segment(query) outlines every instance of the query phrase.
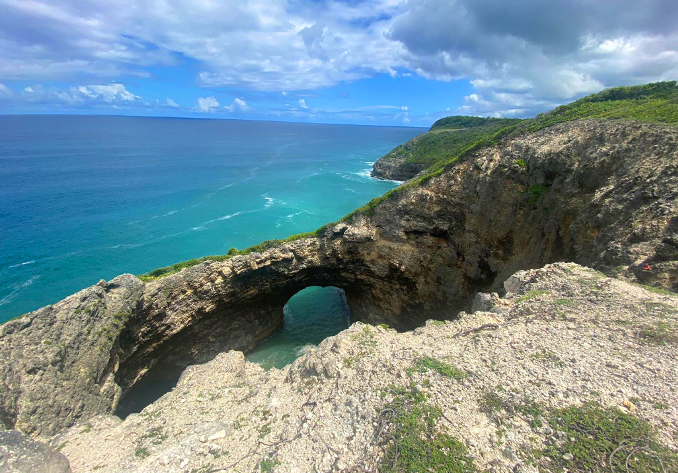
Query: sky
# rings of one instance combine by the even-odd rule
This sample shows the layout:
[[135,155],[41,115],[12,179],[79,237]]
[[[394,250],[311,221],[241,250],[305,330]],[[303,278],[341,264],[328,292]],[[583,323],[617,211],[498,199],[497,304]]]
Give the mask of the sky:
[[296,121],[426,127],[442,116],[465,115],[504,117],[529,117],[607,87],[678,79],[678,3],[674,0],[339,0],[0,0],[0,114],[48,113],[109,114]]

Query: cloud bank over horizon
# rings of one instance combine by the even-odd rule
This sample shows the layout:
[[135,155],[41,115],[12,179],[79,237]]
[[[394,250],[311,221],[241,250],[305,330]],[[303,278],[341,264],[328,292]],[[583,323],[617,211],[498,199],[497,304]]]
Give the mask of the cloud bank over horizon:
[[[673,0],[560,0],[556,1],[518,0],[510,3],[493,0],[408,0],[343,1],[259,0],[245,2],[198,0],[150,1],[0,0],[0,111],[75,110],[169,111],[179,114],[203,114],[246,117],[429,125],[437,117],[452,114],[516,117],[530,116],[603,88],[678,78],[678,8]],[[439,99],[426,98],[426,88],[435,89]]]

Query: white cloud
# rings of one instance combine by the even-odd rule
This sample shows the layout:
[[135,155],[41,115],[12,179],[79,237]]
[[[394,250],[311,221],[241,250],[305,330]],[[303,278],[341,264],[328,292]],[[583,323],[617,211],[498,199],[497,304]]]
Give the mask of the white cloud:
[[30,87],[25,87],[24,90],[26,92],[31,93],[35,91],[29,86]]
[[410,110],[409,109],[409,107],[407,106],[401,106],[401,110],[406,111]]
[[238,111],[242,112],[246,112],[251,110],[251,107],[248,106],[245,100],[240,98],[236,98],[233,103],[229,106],[227,106],[224,108],[230,112],[234,112]]
[[[119,0],[115,2],[66,0],[0,0],[0,80],[52,80],[100,84],[122,77],[150,77],[150,66],[181,66],[185,57],[200,67],[195,81],[201,86],[285,92],[331,87],[339,83],[386,74],[407,77],[414,74],[433,80],[469,79],[480,102],[464,101],[469,113],[535,113],[604,87],[678,78],[678,11],[673,0],[560,0],[552,3],[541,0],[517,0],[510,2],[491,0],[396,0],[303,2],[284,0],[253,0],[246,2],[199,0]],[[93,100],[100,104],[131,105],[139,100],[133,93],[82,86],[83,90],[42,92],[62,101]]]
[[205,113],[211,112],[218,107],[219,107],[220,103],[216,100],[214,96],[207,97],[198,97],[197,102],[196,110]]
[[410,120],[408,116],[404,116],[402,120],[402,122],[406,124],[411,122],[410,121]]
[[11,90],[7,87],[4,84],[0,83],[0,99],[3,98],[8,98],[12,96],[13,95]]
[[165,105],[170,107],[177,108],[180,106],[172,99],[168,98],[165,101]]
[[99,98],[107,103],[111,103],[115,101],[119,101],[128,102],[140,99],[140,97],[133,94],[127,90],[123,84],[115,83],[114,84],[104,85],[98,85],[78,86],[77,91],[89,98],[95,99]]
[[308,106],[306,104],[305,99],[300,99],[298,102],[299,106],[304,109],[308,109]]

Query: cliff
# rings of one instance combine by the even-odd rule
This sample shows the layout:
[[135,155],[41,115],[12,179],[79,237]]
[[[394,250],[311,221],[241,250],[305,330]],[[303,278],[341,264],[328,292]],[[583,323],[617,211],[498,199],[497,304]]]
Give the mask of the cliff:
[[77,425],[53,439],[52,445],[68,457],[73,472],[284,472],[451,471],[455,472],[620,471],[678,471],[676,449],[678,368],[674,362],[678,353],[678,296],[649,291],[577,265],[558,263],[536,270],[521,271],[504,281],[505,297],[480,293],[475,298],[473,313],[462,313],[452,322],[431,321],[411,332],[400,333],[386,327],[357,323],[283,369],[266,372],[257,365],[245,362],[241,352],[222,353],[210,362],[188,368],[173,391],[125,421],[109,416],[99,416]]
[[501,129],[517,123],[522,120],[456,116],[441,119],[435,122],[431,127],[429,131],[410,140],[402,145],[398,146],[381,158],[373,165],[372,176],[376,178],[404,181],[410,179],[437,162],[454,156],[483,136],[491,135]]
[[675,80],[636,86],[611,88],[582,98],[531,119],[504,119],[458,116],[445,117],[435,122],[429,131],[395,148],[376,162],[373,167],[372,176],[383,179],[406,180],[432,173],[462,157],[470,151],[495,144],[500,141],[526,133],[534,132],[559,123],[585,119],[631,119],[645,122],[666,123],[678,123],[678,84]]
[[6,428],[17,428],[27,433],[51,435],[78,421],[113,412],[126,402],[126,396],[145,381],[176,376],[188,365],[207,362],[220,352],[249,349],[283,324],[282,307],[292,295],[311,284],[344,288],[355,321],[387,324],[400,330],[416,328],[428,319],[454,319],[460,309],[468,309],[476,292],[499,291],[509,276],[520,269],[537,268],[554,261],[573,261],[620,277],[675,291],[678,287],[678,129],[672,126],[618,121],[581,121],[560,124],[478,150],[417,186],[407,186],[347,220],[327,227],[319,238],[304,238],[280,244],[264,251],[201,263],[174,274],[144,283],[129,274],[99,284],[0,327],[0,419]]

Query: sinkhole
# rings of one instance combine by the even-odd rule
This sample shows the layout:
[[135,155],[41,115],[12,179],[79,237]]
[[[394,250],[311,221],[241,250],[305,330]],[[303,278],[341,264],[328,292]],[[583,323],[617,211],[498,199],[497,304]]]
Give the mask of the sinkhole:
[[[246,357],[247,361],[260,364],[264,369],[281,368],[291,363],[313,346],[349,327],[351,320],[351,314],[344,290],[333,286],[324,287],[310,286],[298,292],[290,298],[283,308],[284,320],[282,327],[248,353]],[[115,412],[117,416],[124,418],[133,413],[139,412],[175,387],[181,374],[181,370],[167,369],[166,364],[160,362],[143,378],[137,382],[124,394]]]

